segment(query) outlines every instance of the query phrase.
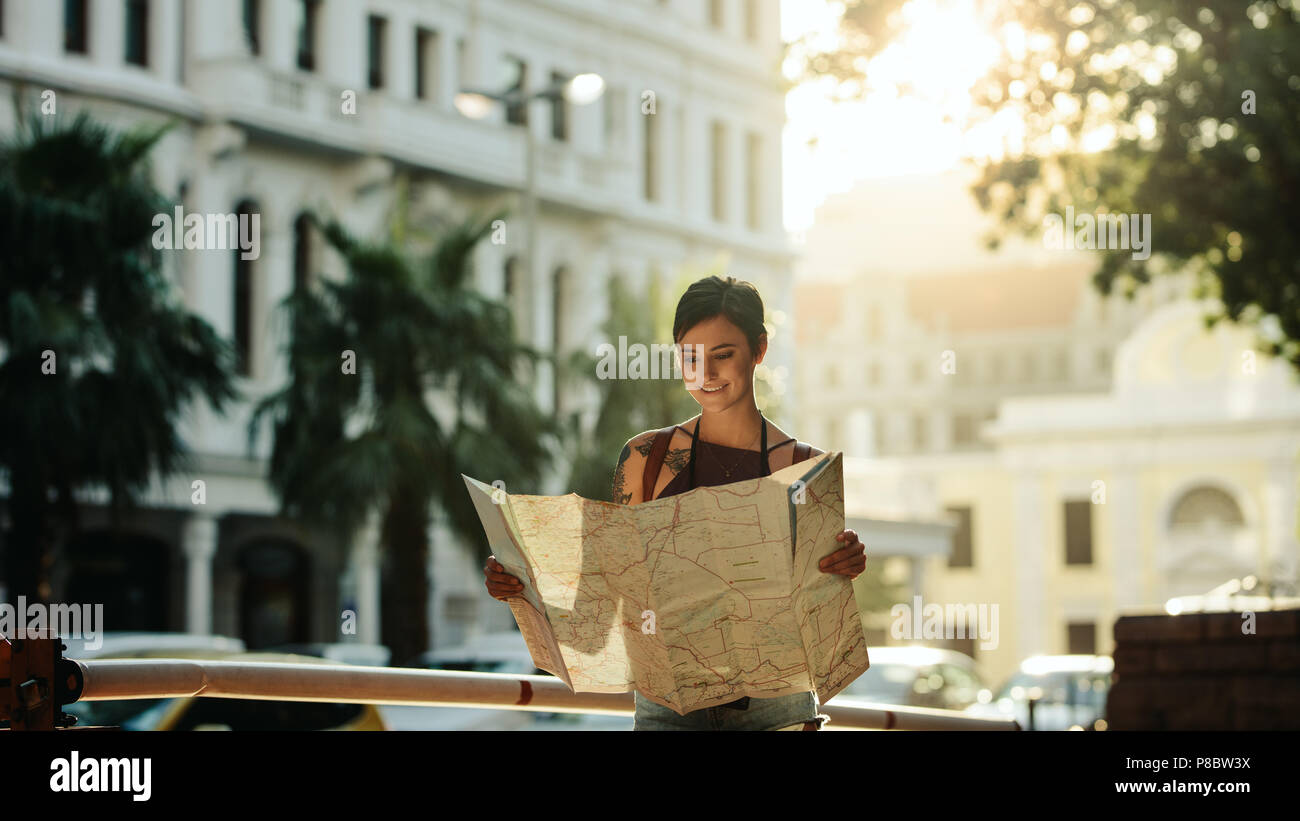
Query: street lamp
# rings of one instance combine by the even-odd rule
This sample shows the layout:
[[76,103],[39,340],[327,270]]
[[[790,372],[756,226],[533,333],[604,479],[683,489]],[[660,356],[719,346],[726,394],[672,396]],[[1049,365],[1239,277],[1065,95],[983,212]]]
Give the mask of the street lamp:
[[[581,73],[564,80],[557,80],[539,91],[529,94],[521,88],[513,88],[503,92],[490,92],[472,89],[467,89],[455,95],[454,105],[461,114],[471,119],[483,119],[490,114],[494,105],[499,103],[509,106],[526,106],[537,100],[553,101],[563,99],[574,105],[585,105],[596,101],[603,93],[605,85],[603,78],[596,73]],[[540,300],[536,298],[540,280],[536,268],[538,257],[536,250],[536,169],[535,142],[530,124],[531,118],[526,117],[520,126],[524,129],[525,155],[525,177],[523,199],[526,236],[525,259],[525,270],[531,293],[534,315],[532,325],[534,332],[540,326],[538,314]],[[540,401],[546,394],[545,380],[540,374],[536,387]],[[551,411],[558,412],[558,404]]]

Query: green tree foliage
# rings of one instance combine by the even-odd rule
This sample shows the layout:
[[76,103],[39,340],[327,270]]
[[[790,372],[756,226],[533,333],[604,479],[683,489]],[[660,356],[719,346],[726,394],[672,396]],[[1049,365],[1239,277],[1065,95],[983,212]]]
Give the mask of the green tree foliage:
[[[580,350],[564,364],[570,386],[587,379],[599,393],[599,409],[592,429],[584,435],[579,427],[580,419],[575,416],[567,420],[572,469],[567,485],[571,491],[587,498],[611,501],[612,482],[615,465],[627,440],[645,430],[661,428],[694,415],[700,408],[686,391],[680,378],[642,379],[597,379],[598,358]],[[609,286],[609,315],[602,327],[603,339],[617,350],[619,336],[625,336],[629,347],[634,344],[671,344],[671,322],[677,299],[685,285],[676,293],[669,293],[656,276],[642,289],[633,289],[620,277],[612,277]]]
[[[1300,368],[1300,233],[1294,229],[1300,182],[1300,15],[1295,0],[1034,0],[989,0],[983,5],[1004,47],[995,67],[975,85],[976,106],[969,125],[1007,113],[1025,122],[1024,139],[998,161],[987,163],[974,192],[982,207],[996,215],[1001,226],[992,244],[1011,232],[1041,234],[1046,214],[1062,214],[1068,205],[1077,213],[1151,214],[1152,258],[1135,260],[1129,251],[1105,251],[1094,280],[1101,291],[1130,293],[1154,273],[1190,269],[1199,275],[1203,293],[1220,299],[1224,310],[1206,319],[1209,324],[1226,317],[1261,329],[1261,347]],[[831,75],[861,90],[871,84],[863,59],[876,55],[901,28],[901,0],[847,0],[842,49],[819,49],[806,42],[793,44],[790,52],[809,77]],[[1089,152],[1087,142],[1110,129],[1114,140],[1102,150]]]
[[[437,237],[431,252],[417,261],[395,241],[368,242],[350,235],[337,221],[313,217],[331,247],[343,257],[347,271],[339,282],[327,277],[287,297],[289,382],[259,403],[249,424],[249,445],[254,447],[264,421],[270,420],[273,436],[269,480],[279,496],[284,514],[335,525],[351,536],[373,510],[382,517],[381,541],[388,555],[382,633],[399,664],[429,648],[425,615],[429,593],[426,574],[431,503],[445,512],[448,529],[487,556],[485,537],[460,474],[488,481],[503,480],[510,492],[533,492],[552,454],[549,448],[558,427],[538,407],[514,373],[517,362],[539,355],[516,341],[508,308],[477,293],[468,281],[470,253],[490,230],[493,217],[456,223]],[[355,356],[355,373],[345,373],[346,351]]]
[[186,469],[191,462],[176,429],[182,413],[200,396],[218,411],[238,396],[231,384],[235,353],[204,320],[184,309],[161,269],[162,257],[151,245],[154,215],[171,212],[173,204],[153,187],[147,157],[166,128],[116,132],[82,114],[69,121],[32,113],[22,118],[17,131],[0,145],[0,245],[5,251],[0,286],[0,456],[9,489],[8,508],[13,527],[6,538],[9,594],[45,598],[51,595],[46,574],[58,527],[76,530],[75,489],[108,488],[115,522],[153,480]]

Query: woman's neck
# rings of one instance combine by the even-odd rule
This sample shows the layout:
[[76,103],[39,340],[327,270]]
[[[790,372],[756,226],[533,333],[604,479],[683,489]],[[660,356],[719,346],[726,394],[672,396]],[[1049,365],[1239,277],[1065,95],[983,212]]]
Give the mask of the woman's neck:
[[739,449],[747,449],[755,447],[761,438],[761,426],[766,424],[756,406],[751,403],[747,405],[740,404],[718,412],[702,411],[698,423],[700,434],[700,440],[719,445]]

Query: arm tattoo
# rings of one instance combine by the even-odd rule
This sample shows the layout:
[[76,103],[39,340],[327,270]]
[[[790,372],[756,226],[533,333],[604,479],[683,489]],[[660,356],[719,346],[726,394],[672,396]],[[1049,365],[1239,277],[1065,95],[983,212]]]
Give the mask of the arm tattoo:
[[620,455],[613,478],[612,499],[616,504],[627,504],[631,498],[631,493],[624,493],[625,477],[624,466],[626,461],[630,455],[630,447],[626,444]]
[[689,461],[690,449],[676,449],[668,452],[665,458],[664,462],[675,475],[681,472],[687,465]]

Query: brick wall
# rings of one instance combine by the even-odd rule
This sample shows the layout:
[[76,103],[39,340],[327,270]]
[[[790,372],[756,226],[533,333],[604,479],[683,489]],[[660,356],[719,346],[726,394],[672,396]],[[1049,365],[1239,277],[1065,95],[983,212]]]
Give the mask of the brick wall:
[[1300,730],[1300,609],[1256,611],[1253,633],[1242,632],[1248,627],[1241,612],[1168,615],[1124,615],[1115,622],[1114,677],[1106,705],[1109,730]]

